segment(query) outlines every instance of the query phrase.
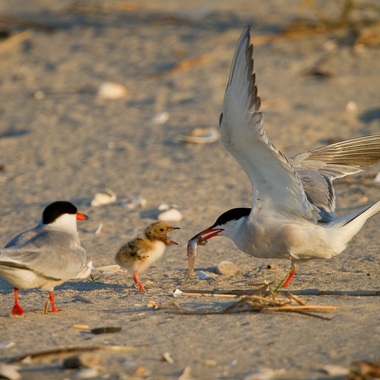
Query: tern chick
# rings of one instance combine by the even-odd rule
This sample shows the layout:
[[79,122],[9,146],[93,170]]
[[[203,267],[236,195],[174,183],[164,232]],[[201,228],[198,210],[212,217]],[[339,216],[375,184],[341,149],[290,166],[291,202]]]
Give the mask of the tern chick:
[[139,292],[146,292],[142,282],[140,280],[138,274],[144,272],[165,253],[166,246],[174,244],[177,245],[177,243],[167,237],[167,233],[180,228],[176,227],[172,227],[169,223],[161,221],[152,224],[145,229],[145,236],[138,236],[120,248],[116,255],[116,262],[121,266],[133,272],[133,277],[136,287]]
[[23,316],[23,310],[18,302],[18,289],[24,289],[39,288],[50,292],[50,299],[52,306],[52,312],[59,311],[55,308],[53,292],[54,287],[76,276],[81,270],[85,264],[86,252],[81,246],[76,221],[89,219],[86,215],[80,213],[72,203],[64,201],[58,201],[49,205],[44,209],[41,220],[37,226],[14,237],[4,248],[0,249],[0,276],[14,286],[15,302],[11,314]]

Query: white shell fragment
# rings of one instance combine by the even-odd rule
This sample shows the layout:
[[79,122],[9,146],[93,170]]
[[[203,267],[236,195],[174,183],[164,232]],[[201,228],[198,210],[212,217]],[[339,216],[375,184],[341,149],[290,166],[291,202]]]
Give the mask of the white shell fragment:
[[15,345],[15,342],[10,342],[8,343],[0,343],[0,349],[6,349],[11,347]]
[[143,197],[142,196],[138,196],[136,197],[135,197],[126,201],[123,206],[130,210],[134,209],[145,208],[147,204],[147,200]]
[[173,364],[174,362],[173,358],[171,357],[169,352],[165,352],[164,354],[163,352],[163,360],[169,363],[169,364]]
[[97,193],[94,198],[91,202],[91,206],[95,207],[112,203],[116,201],[117,197],[115,193],[112,190],[108,189],[107,188],[105,193]]
[[203,271],[199,271],[198,275],[199,279],[203,280],[207,280],[211,278],[209,274]]
[[323,370],[330,376],[336,377],[341,376],[345,376],[349,374],[349,369],[341,366],[329,364],[328,364],[323,367]]
[[378,173],[377,174],[375,178],[374,179],[375,184],[376,183],[380,183],[380,172]]
[[219,130],[214,127],[205,128],[201,128],[197,127],[198,128],[195,128],[190,132],[186,135],[182,135],[178,137],[179,140],[188,143],[196,143],[200,144],[211,143],[216,141],[219,139],[220,135]]
[[181,290],[177,288],[173,293],[173,296],[176,297],[181,296],[183,294],[183,290],[182,292]]
[[179,221],[182,219],[182,215],[180,211],[174,208],[170,208],[169,210],[164,211],[158,215],[158,220],[163,221],[170,222]]
[[156,125],[160,125],[164,124],[169,120],[170,114],[167,112],[161,112],[152,116],[149,120],[149,122]]
[[123,86],[119,84],[110,82],[103,82],[98,88],[97,95],[102,98],[105,99],[116,99],[124,97],[127,95],[127,89]]

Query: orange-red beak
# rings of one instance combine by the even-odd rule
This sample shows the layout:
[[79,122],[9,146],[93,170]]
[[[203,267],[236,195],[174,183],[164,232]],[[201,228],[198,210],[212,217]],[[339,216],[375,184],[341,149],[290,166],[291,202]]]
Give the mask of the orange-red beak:
[[89,217],[82,213],[78,212],[77,211],[76,220],[88,220],[89,218]]

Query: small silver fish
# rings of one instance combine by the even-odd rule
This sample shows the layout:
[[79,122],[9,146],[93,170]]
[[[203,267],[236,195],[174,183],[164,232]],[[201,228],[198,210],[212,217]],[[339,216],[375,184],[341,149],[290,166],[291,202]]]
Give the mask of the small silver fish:
[[194,238],[190,240],[189,240],[187,245],[188,265],[188,272],[187,279],[189,279],[190,278],[192,273],[193,273],[197,251],[198,242],[198,238]]

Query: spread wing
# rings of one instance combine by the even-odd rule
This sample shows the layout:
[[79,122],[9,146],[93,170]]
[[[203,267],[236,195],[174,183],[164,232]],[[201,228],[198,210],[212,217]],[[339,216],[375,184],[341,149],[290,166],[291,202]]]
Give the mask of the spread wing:
[[263,127],[263,116],[260,110],[260,99],[257,94],[257,90],[253,68],[253,47],[250,42],[250,31],[248,26],[243,32],[238,42],[233,60],[229,79],[224,98],[223,111],[220,118],[221,139],[225,147],[240,164],[250,179],[253,191],[252,208],[257,213],[281,214],[309,220],[316,222],[318,215],[318,210],[309,202],[304,190],[302,182],[289,160],[269,141]]
[[296,169],[298,175],[304,184],[304,188],[310,201],[321,210],[322,221],[328,221],[334,219],[335,201],[335,195],[332,183],[334,179],[339,178],[356,173],[361,171],[360,167],[364,167],[380,161],[380,133],[376,135],[361,137],[348,140],[315,149],[293,156],[289,160]]

